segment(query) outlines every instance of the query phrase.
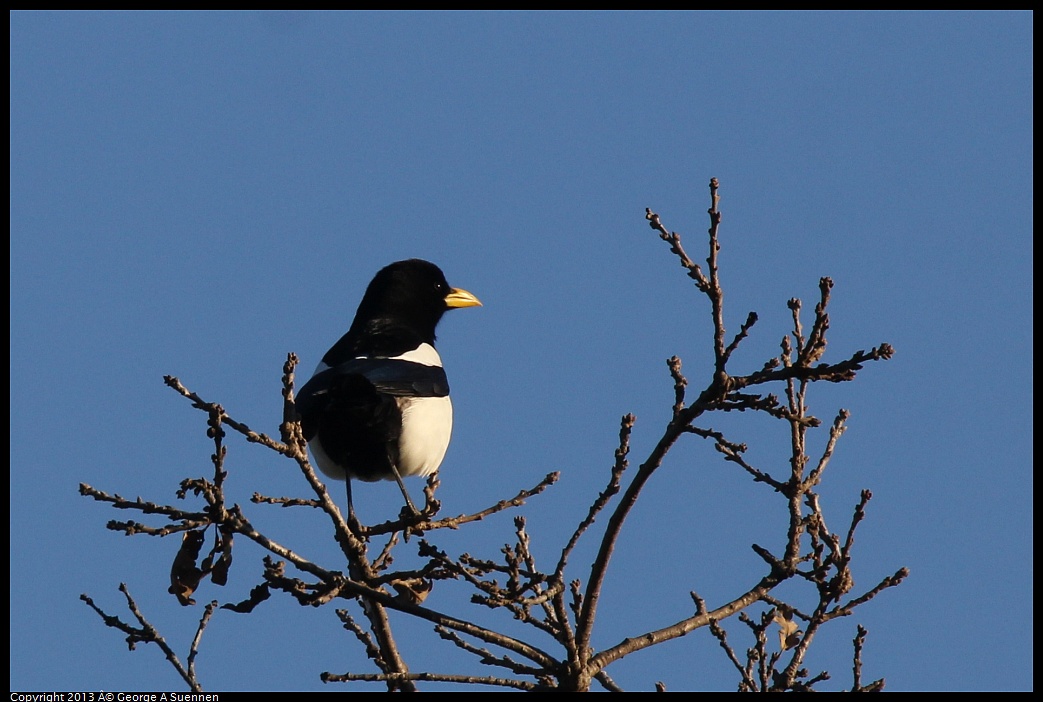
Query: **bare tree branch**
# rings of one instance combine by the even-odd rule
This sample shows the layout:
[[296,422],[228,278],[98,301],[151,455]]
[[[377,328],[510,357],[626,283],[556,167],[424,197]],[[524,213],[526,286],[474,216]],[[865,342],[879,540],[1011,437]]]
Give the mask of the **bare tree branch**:
[[[816,382],[850,382],[867,363],[891,358],[895,350],[887,343],[826,363],[833,279],[822,276],[810,331],[801,322],[802,302],[795,297],[787,302],[793,328],[781,341],[780,354],[754,364],[749,372],[732,372],[737,349],[752,333],[759,316],[751,311],[728,342],[720,267],[720,183],[711,179],[705,269],[686,253],[679,233],[668,230],[650,208],[644,216],[709,302],[714,361],[701,379],[674,354],[666,361],[672,384],[669,418],[634,471],[629,466],[635,416],[624,414],[605,487],[581,509],[551,571],[541,569],[533,542],[524,515],[515,514],[512,534],[497,555],[452,555],[436,542],[445,529],[496,528],[495,514],[524,507],[558,480],[557,472],[489,507],[441,518],[437,473],[426,482],[424,510],[370,526],[346,519],[311,464],[293,398],[297,357],[289,353],[282,368],[282,414],[277,438],[255,431],[169,375],[163,381],[206,415],[206,433],[214,447],[206,476],[182,479],[175,496],[193,503],[191,509],[125,497],[80,484],[80,494],[116,509],[131,510],[158,524],[112,520],[106,527],[128,535],[181,536],[181,545],[171,567],[171,592],[187,607],[201,588],[226,585],[235,552],[261,549],[262,577],[244,598],[222,609],[258,616],[271,596],[288,596],[303,606],[319,607],[345,600],[360,608],[360,617],[341,607],[335,614],[377,672],[321,673],[323,682],[377,682],[390,691],[413,691],[422,682],[532,690],[588,690],[595,682],[608,691],[623,691],[605,668],[624,657],[706,627],[738,675],[737,689],[747,691],[810,691],[829,679],[829,671],[809,672],[804,663],[819,630],[831,621],[845,617],[909,575],[904,567],[856,597],[853,552],[856,530],[865,519],[871,492],[863,490],[845,531],[830,531],[819,486],[848,426],[849,412],[838,410],[823,449],[813,460],[808,449],[809,432],[819,431],[823,421],[809,412],[808,394]],[[770,486],[785,520],[784,532],[767,546],[751,544],[762,572],[711,605],[693,592],[695,613],[656,607],[661,620],[598,652],[592,645],[598,618],[619,614],[600,611],[601,597],[614,553],[633,508],[678,441],[692,434],[710,441],[724,462],[738,466],[751,483]],[[330,562],[317,562],[289,543],[262,532],[225,493],[229,436],[258,444],[294,462],[311,491],[308,497],[252,495],[250,509],[308,507],[328,519],[341,554]],[[413,642],[396,639],[391,613],[432,623],[439,645],[456,647],[503,677],[438,671],[411,672],[406,662]],[[714,412],[742,412],[785,424],[789,436],[788,454],[777,460],[750,460],[747,447],[708,425]],[[123,631],[131,648],[138,642],[156,643],[192,690],[201,690],[195,667],[203,634],[218,604],[206,605],[184,666],[121,585],[138,627],[106,614],[86,594],[81,597],[109,627]],[[432,589],[459,590],[469,589],[469,613],[461,616],[423,606]],[[569,575],[570,560],[584,537],[596,540],[596,554],[584,580]],[[861,684],[865,630],[860,626],[854,640],[853,691],[882,690],[883,680]],[[734,616],[746,627],[739,632],[754,639],[744,653],[731,643],[722,622]],[[506,614],[516,624],[509,635],[484,619]],[[409,543],[416,543],[415,554],[399,559]]]

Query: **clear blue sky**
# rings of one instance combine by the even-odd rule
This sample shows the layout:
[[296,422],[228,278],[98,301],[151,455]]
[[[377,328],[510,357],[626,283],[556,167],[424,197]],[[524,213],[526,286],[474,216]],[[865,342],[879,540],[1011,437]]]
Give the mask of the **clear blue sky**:
[[[165,593],[176,539],[126,538],[105,529],[106,520],[130,517],[77,495],[80,481],[123,495],[170,502],[181,478],[210,472],[204,417],[161,383],[167,373],[261,431],[278,431],[280,363],[293,350],[308,370],[345,330],[369,277],[387,262],[414,256],[433,260],[486,306],[450,314],[440,328],[440,346],[453,388],[458,422],[439,493],[447,515],[479,509],[561,469],[561,483],[525,510],[538,555],[547,568],[608,474],[622,413],[637,414],[632,457],[647,455],[668,417],[673,392],[664,360],[677,353],[693,386],[706,384],[712,353],[707,306],[643,218],[649,206],[702,258],[710,176],[722,182],[722,272],[729,332],[755,309],[762,319],[733,361],[736,373],[758,369],[788,329],[787,298],[801,297],[810,311],[822,275],[835,279],[829,361],[886,341],[898,350],[893,361],[868,366],[855,383],[821,388],[811,396],[812,410],[829,421],[841,406],[853,413],[821,492],[838,530],[864,487],[875,493],[856,550],[856,587],[867,587],[905,565],[912,576],[821,635],[807,667],[833,671],[835,688],[848,683],[855,624],[868,627],[864,678],[887,677],[889,690],[1023,690],[1032,688],[1032,190],[1032,15],[1028,13],[270,13],[11,13],[11,689],[183,689],[155,646],[133,652],[77,598],[85,591],[111,613],[127,614],[116,586],[124,580],[148,616],[183,656],[199,616]],[[690,614],[689,589],[718,604],[738,594],[764,568],[749,544],[777,545],[782,505],[693,437],[657,475],[630,523],[604,597],[617,613],[594,633],[600,647]],[[219,612],[205,637],[198,670],[207,689],[324,689],[318,673],[373,670],[327,608],[312,611],[278,596],[251,617]],[[231,493],[259,525],[314,558],[334,563],[329,528],[313,515],[247,504],[250,493],[306,495],[292,464],[234,439],[230,444]],[[708,631],[701,631],[608,669],[627,689],[734,689],[736,676]],[[715,418],[769,470],[785,471],[786,433],[761,418]],[[424,626],[400,623],[412,670],[475,670]],[[199,600],[238,601],[260,577],[259,553],[241,544],[228,588],[203,587]],[[506,515],[443,547],[492,557],[513,531]],[[375,521],[398,508],[398,489],[384,483],[358,489],[361,517]],[[457,594],[448,588],[428,603],[459,613]],[[594,553],[590,544],[573,561],[577,578]],[[730,622],[731,640],[744,650],[741,626]]]

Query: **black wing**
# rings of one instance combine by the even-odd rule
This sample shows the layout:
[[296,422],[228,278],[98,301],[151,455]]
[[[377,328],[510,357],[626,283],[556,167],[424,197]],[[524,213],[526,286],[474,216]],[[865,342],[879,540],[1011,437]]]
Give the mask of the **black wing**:
[[380,393],[402,397],[446,397],[449,393],[448,380],[443,368],[436,366],[429,366],[399,359],[363,359],[351,360],[320,372],[313,376],[300,391],[297,398],[298,407],[327,392],[331,385],[342,382],[345,376],[362,376]]
[[397,444],[402,428],[402,416],[398,398],[419,397],[444,397],[450,392],[443,368],[394,359],[353,359],[316,374],[301,389],[296,403],[305,439],[310,442],[319,437],[323,452],[349,475],[364,480],[375,480],[393,476],[393,466],[397,461]]
[[314,435],[318,422],[318,417],[334,403],[338,405],[369,404],[378,396],[402,397],[446,397],[449,393],[449,386],[443,367],[429,366],[399,359],[353,359],[316,374],[302,387],[296,399],[297,410],[301,417],[307,439]]

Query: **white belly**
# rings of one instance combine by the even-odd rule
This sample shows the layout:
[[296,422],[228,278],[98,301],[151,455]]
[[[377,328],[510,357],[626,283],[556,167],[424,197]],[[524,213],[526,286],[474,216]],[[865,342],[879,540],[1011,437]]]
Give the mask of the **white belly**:
[[399,456],[398,469],[402,477],[414,475],[425,477],[435,472],[439,467],[448,448],[452,429],[452,406],[450,398],[446,397],[402,398],[397,401],[403,414],[402,421],[402,433],[399,440]]

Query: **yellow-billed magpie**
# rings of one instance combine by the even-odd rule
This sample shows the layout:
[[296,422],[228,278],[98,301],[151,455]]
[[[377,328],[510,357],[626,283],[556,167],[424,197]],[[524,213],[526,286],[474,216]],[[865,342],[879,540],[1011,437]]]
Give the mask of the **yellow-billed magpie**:
[[416,512],[401,478],[407,476],[429,476],[439,468],[449,443],[452,426],[452,410],[447,379],[435,343],[435,327],[448,309],[482,305],[476,296],[465,290],[450,287],[442,271],[434,264],[417,258],[393,263],[379,271],[368,286],[348,332],[326,352],[311,379],[301,388],[296,404],[304,434],[319,469],[330,478],[346,480],[349,512],[352,516],[351,478],[367,481],[396,480],[409,507]]

